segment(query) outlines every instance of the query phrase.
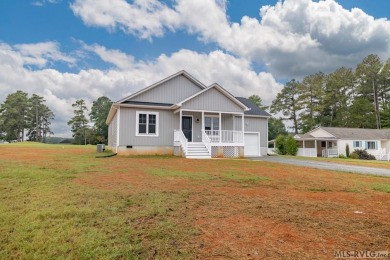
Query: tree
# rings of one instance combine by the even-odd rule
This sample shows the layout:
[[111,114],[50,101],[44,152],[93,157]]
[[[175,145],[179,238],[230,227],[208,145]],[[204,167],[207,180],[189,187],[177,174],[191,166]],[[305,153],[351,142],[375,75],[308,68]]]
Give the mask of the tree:
[[[381,128],[380,121],[379,98],[379,93],[382,91],[377,83],[379,77],[378,74],[382,67],[381,61],[378,55],[371,54],[364,58],[360,64],[358,64],[356,70],[356,74],[358,86],[358,92],[359,90],[358,96],[360,99],[365,98],[373,104],[373,109],[374,113],[371,115],[374,117],[376,128]],[[370,111],[365,111],[366,115]]]
[[272,140],[276,138],[279,135],[287,135],[288,133],[282,120],[281,119],[273,118],[269,118],[268,123],[268,140]]
[[78,144],[82,144],[82,143],[86,144],[87,136],[86,136],[88,120],[85,115],[84,113],[88,110],[83,99],[80,99],[71,105],[75,108],[74,111],[74,117],[70,120],[68,121],[68,125],[70,125],[72,129],[70,130],[73,132],[74,142]]
[[112,101],[108,98],[104,96],[102,96],[97,99],[97,100],[93,102],[90,114],[89,115],[91,120],[94,124],[94,135],[98,142],[106,143],[108,138],[108,126],[105,122],[112,104]]
[[321,101],[324,96],[324,87],[326,83],[326,75],[320,72],[313,75],[306,76],[302,82],[296,86],[298,86],[299,96],[298,101],[300,105],[304,109],[300,115],[302,127],[302,131],[305,132],[312,130],[316,126],[319,124],[318,120],[321,113]]
[[258,95],[254,94],[252,95],[251,95],[248,99],[257,106],[262,109],[264,109],[264,110],[268,108],[268,106],[264,106],[262,103],[262,98]]
[[0,107],[0,119],[1,123],[0,128],[0,132],[2,132],[3,138],[8,141],[14,140],[23,141],[24,139],[24,129],[27,127],[26,118],[28,110],[28,94],[20,90],[16,92],[8,95],[4,103]]
[[38,95],[33,94],[29,101],[29,109],[27,117],[27,131],[28,129],[27,135],[29,138],[29,140],[40,142],[45,142],[46,137],[48,133],[52,133],[50,128],[51,120],[54,119],[54,113],[43,103],[45,102],[44,98]]
[[295,134],[298,134],[299,128],[300,119],[298,113],[301,109],[301,105],[298,100],[299,96],[299,88],[298,90],[299,82],[292,80],[287,82],[285,86],[279,94],[278,92],[276,99],[272,103],[271,108],[271,112],[274,113],[282,112],[283,116],[285,116],[284,120],[293,120],[293,127]]

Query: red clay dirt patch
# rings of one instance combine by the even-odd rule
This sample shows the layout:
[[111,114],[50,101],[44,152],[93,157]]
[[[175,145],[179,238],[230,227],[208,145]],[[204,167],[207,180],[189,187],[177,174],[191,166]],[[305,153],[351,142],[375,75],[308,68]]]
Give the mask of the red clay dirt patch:
[[[390,220],[387,216],[390,211],[390,194],[374,191],[369,187],[372,182],[389,182],[389,178],[372,177],[277,164],[234,160],[189,160],[178,158],[138,158],[114,157],[105,161],[106,172],[83,177],[76,182],[105,189],[113,189],[127,194],[152,191],[188,191],[189,197],[184,204],[178,206],[179,212],[174,219],[177,223],[188,222],[200,229],[198,255],[201,259],[331,259],[336,250],[390,250]],[[184,177],[156,176],[147,173],[146,169],[159,168],[185,171],[202,174],[208,172],[210,179],[193,180]],[[227,172],[237,172],[269,178],[268,180],[251,183],[243,181],[226,179],[222,176]],[[358,183],[363,188],[355,192],[346,192],[353,182]]]

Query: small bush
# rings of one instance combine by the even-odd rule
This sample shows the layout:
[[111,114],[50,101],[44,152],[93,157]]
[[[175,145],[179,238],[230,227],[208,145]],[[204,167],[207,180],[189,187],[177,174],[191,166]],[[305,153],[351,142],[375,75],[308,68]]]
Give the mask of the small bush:
[[340,153],[339,158],[344,159],[346,159],[348,157],[343,154],[341,154]]
[[283,155],[287,154],[286,153],[285,141],[286,137],[283,135],[278,135],[276,139],[275,140],[275,150],[278,154]]
[[286,153],[287,155],[291,155],[295,156],[296,155],[298,151],[298,147],[297,142],[293,137],[293,136],[290,135],[286,137],[285,140]]
[[359,155],[357,153],[353,152],[350,154],[350,158],[353,159],[359,159]]
[[352,154],[351,152],[350,158],[354,159],[371,160],[376,160],[375,156],[374,156],[370,154],[365,150],[360,150],[359,149],[355,150]]
[[346,157],[349,157],[350,155],[350,151],[349,144],[346,144]]
[[290,135],[286,136],[282,135],[278,135],[275,141],[275,149],[278,154],[285,155],[296,155],[298,151],[298,146],[296,140]]

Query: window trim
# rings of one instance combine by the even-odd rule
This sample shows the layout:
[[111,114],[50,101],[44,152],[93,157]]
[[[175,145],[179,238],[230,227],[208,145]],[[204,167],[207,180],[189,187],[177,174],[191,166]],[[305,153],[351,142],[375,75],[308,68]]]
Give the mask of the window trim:
[[[154,137],[158,137],[159,135],[159,112],[151,111],[136,111],[135,134],[135,136]],[[139,133],[139,115],[141,114],[146,114],[146,132],[148,133]],[[155,115],[156,117],[156,133],[154,134],[149,134],[149,115]]]

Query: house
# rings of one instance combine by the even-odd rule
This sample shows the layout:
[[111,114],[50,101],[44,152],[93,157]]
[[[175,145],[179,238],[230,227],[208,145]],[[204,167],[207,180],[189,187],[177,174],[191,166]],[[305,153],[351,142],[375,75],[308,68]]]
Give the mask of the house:
[[111,108],[106,121],[109,127],[108,146],[119,154],[172,154],[189,158],[195,158],[261,156],[267,154],[268,119],[270,115],[245,98],[235,97],[219,85],[215,83],[207,87],[184,70],[179,72],[114,103]]
[[351,128],[329,127],[319,127],[305,134],[300,134],[293,136],[299,143],[298,156],[315,157],[337,157],[340,155],[346,155],[347,144],[351,153],[356,149],[362,149],[375,156],[379,160],[389,160],[390,142],[390,129],[373,129]]

